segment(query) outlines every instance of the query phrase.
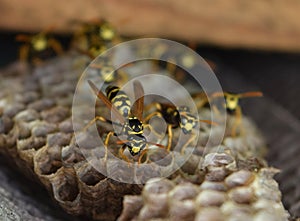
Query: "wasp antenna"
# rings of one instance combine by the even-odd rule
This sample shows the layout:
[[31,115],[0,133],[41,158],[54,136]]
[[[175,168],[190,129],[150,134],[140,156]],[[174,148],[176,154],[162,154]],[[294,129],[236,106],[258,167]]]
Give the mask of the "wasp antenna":
[[99,69],[103,68],[103,65],[99,64],[91,63],[93,64],[88,65],[92,68]]
[[157,143],[149,142],[147,140],[147,144],[153,145],[157,146],[161,148],[168,148],[165,146]]
[[192,95],[193,98],[199,97],[200,98],[205,98],[209,96],[203,91],[199,91],[201,92],[197,92],[193,94]]
[[263,93],[259,91],[251,91],[253,92],[248,92],[240,94],[241,99],[242,98],[249,97],[262,97],[263,95]]
[[226,96],[227,93],[226,92],[222,93],[224,92],[215,92],[213,93],[208,97],[213,98],[222,97]]
[[206,123],[211,125],[218,126],[219,124],[215,122],[208,120],[199,120],[199,122],[201,122]]

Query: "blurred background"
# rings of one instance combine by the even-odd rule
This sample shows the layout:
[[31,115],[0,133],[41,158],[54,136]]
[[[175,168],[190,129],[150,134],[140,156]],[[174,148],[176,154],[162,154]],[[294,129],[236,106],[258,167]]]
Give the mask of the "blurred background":
[[[20,44],[15,41],[16,35],[22,33],[35,33],[52,27],[56,37],[62,42],[63,47],[67,49],[71,38],[71,34],[74,28],[71,24],[74,20],[88,21],[97,18],[105,18],[123,35],[135,38],[140,37],[161,37],[180,41],[194,45],[200,55],[213,61],[217,66],[217,75],[225,85],[233,85],[231,89],[243,90],[243,86],[249,84],[263,91],[266,97],[272,101],[283,110],[281,118],[283,123],[286,116],[293,117],[286,124],[300,125],[300,101],[299,97],[300,91],[300,1],[294,0],[279,1],[275,0],[255,0],[251,1],[239,0],[218,1],[202,0],[192,0],[188,1],[178,0],[93,0],[81,1],[51,0],[38,1],[0,0],[0,67],[4,67],[18,59],[18,51]],[[276,160],[275,155],[270,154],[271,164],[280,167]],[[236,79],[243,79],[244,84],[234,85],[240,81]],[[299,139],[292,142],[299,148]],[[251,111],[257,111],[253,107]]]
[[300,115],[298,96],[299,92],[300,42],[300,2],[295,0],[278,1],[274,0],[264,1],[259,0],[249,1],[240,0],[220,1],[192,0],[188,2],[181,0],[125,0],[121,1],[111,0],[88,0],[84,2],[78,0],[72,1],[45,0],[38,2],[34,1],[0,0],[0,45],[1,55],[0,66],[4,66],[17,59],[19,45],[15,40],[15,35],[21,33],[35,33],[51,27],[63,43],[66,49],[73,29],[72,21],[76,20],[89,21],[96,18],[106,18],[123,35],[133,37],[161,37],[183,41],[189,44],[197,45],[198,53],[205,58],[210,58],[227,65],[239,72],[262,89],[267,95],[286,108],[299,119]]

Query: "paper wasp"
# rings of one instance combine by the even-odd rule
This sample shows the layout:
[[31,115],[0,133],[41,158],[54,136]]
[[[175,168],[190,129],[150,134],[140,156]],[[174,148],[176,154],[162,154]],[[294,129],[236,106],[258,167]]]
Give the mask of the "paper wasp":
[[235,137],[237,133],[237,129],[241,126],[242,116],[242,112],[240,104],[240,99],[250,97],[259,97],[263,96],[263,93],[258,91],[251,91],[253,92],[248,92],[237,94],[238,93],[221,92],[217,92],[213,93],[209,96],[208,97],[203,94],[205,93],[198,93],[193,95],[193,96],[196,100],[197,97],[203,99],[199,101],[197,107],[198,109],[205,105],[209,102],[212,102],[212,108],[215,112],[219,112],[218,109],[214,103],[219,98],[224,98],[223,108],[230,114],[234,114],[235,115],[235,119],[234,126],[233,124],[231,135]]
[[214,125],[217,124],[208,120],[200,120],[195,117],[190,111],[189,107],[185,106],[175,107],[174,105],[167,103],[160,103],[156,102],[147,106],[144,110],[149,110],[153,107],[155,107],[156,111],[149,115],[145,118],[145,122],[148,122],[152,117],[156,116],[161,117],[166,121],[167,125],[168,143],[167,148],[168,152],[171,148],[173,134],[172,129],[180,128],[184,134],[189,134],[190,136],[189,140],[184,144],[181,150],[182,155],[184,152],[186,147],[195,139],[196,135],[194,131],[198,126],[199,122],[202,122]]
[[121,82],[127,82],[128,80],[128,74],[124,71],[120,69],[116,70],[111,61],[107,61],[106,59],[102,59],[100,63],[91,63],[88,67],[88,71],[89,71],[91,75],[94,75],[90,72],[93,72],[102,79],[105,84],[110,84],[112,83],[117,84]]
[[81,24],[81,29],[77,32],[75,32],[72,44],[75,49],[80,52],[87,55],[93,59],[106,50],[119,42],[120,42],[120,37],[115,30],[111,24],[104,20],[94,20],[96,21],[86,22],[74,21],[77,23]]
[[46,30],[34,35],[27,35],[21,34],[16,36],[16,40],[24,43],[25,44],[20,47],[19,53],[19,57],[20,61],[24,62],[28,62],[28,61],[35,65],[38,65],[44,62],[42,61],[54,55],[59,55],[63,54],[63,49],[60,43],[48,34],[49,30]]
[[111,86],[107,87],[106,91],[107,97],[94,85],[92,81],[88,80],[88,82],[93,91],[100,100],[111,110],[113,114],[119,122],[112,121],[105,118],[101,116],[97,116],[86,126],[84,130],[97,121],[106,122],[117,126],[121,128],[119,133],[112,131],[108,133],[104,143],[106,150],[105,160],[107,157],[107,149],[109,142],[111,136],[117,136],[125,140],[118,140],[116,144],[124,144],[119,150],[119,155],[128,162],[130,161],[124,153],[125,149],[127,148],[132,156],[139,155],[138,163],[140,164],[144,155],[148,152],[148,144],[157,146],[161,148],[166,148],[162,145],[158,144],[147,141],[146,137],[144,135],[144,125],[142,121],[144,104],[144,93],[142,85],[139,81],[135,80],[133,84],[136,101],[131,110],[131,103],[129,98],[126,93],[119,88],[115,86]]
[[215,70],[216,68],[216,64],[210,60],[199,60],[195,54],[191,49],[181,50],[179,48],[173,47],[167,43],[159,41],[160,42],[154,42],[149,45],[144,45],[136,49],[138,54],[143,57],[153,57],[158,59],[153,61],[154,67],[155,69],[159,68],[166,69],[173,78],[179,82],[184,83],[188,79],[189,73],[193,72],[197,72],[200,68],[204,68],[209,69],[209,67]]

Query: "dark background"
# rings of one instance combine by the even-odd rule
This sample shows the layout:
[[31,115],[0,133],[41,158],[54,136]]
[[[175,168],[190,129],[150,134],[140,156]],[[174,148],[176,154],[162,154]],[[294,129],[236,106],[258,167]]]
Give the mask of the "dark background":
[[[266,51],[239,49],[228,49],[211,46],[199,46],[197,51],[202,57],[210,59],[218,64],[224,65],[244,76],[246,80],[257,86],[269,97],[288,110],[300,120],[300,100],[298,95],[300,94],[300,53],[289,53]],[[21,45],[14,40],[17,33],[0,32],[0,58],[0,67],[2,67],[17,59],[18,48]],[[68,45],[69,37],[67,36],[58,36],[63,43],[63,45]],[[218,76],[222,77],[222,70],[218,69]]]

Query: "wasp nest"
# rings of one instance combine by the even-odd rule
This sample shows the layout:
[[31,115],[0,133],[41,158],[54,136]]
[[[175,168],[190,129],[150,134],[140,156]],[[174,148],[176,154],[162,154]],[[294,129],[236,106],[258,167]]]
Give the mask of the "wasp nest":
[[[213,142],[209,144],[209,148],[204,149],[202,143],[207,142],[207,134],[201,135],[197,147],[189,158],[180,169],[167,178],[153,178],[147,182],[145,186],[118,182],[106,177],[93,168],[88,160],[84,157],[75,140],[71,116],[71,107],[75,86],[82,71],[73,66],[73,61],[71,56],[56,59],[36,68],[31,72],[24,66],[17,64],[6,70],[1,80],[0,101],[1,116],[0,123],[0,152],[13,160],[25,174],[36,177],[45,187],[59,204],[70,214],[87,216],[97,220],[129,220],[248,220],[287,220],[288,215],[281,202],[281,194],[273,177],[277,170],[267,166],[263,159],[265,144],[262,138],[249,119],[243,119],[246,130],[245,135],[234,138],[228,132],[221,146],[214,146]],[[120,168],[117,161],[109,157],[103,167],[107,170],[116,171]],[[98,148],[87,132],[82,139],[86,139],[86,149]],[[174,165],[174,159],[180,159],[180,153],[174,152],[174,157],[168,160],[165,167]],[[216,137],[219,133],[217,125],[211,135]],[[140,174],[141,180],[145,172],[141,166]],[[158,155],[152,154],[149,158],[154,159]],[[161,175],[158,171],[157,177]]]

